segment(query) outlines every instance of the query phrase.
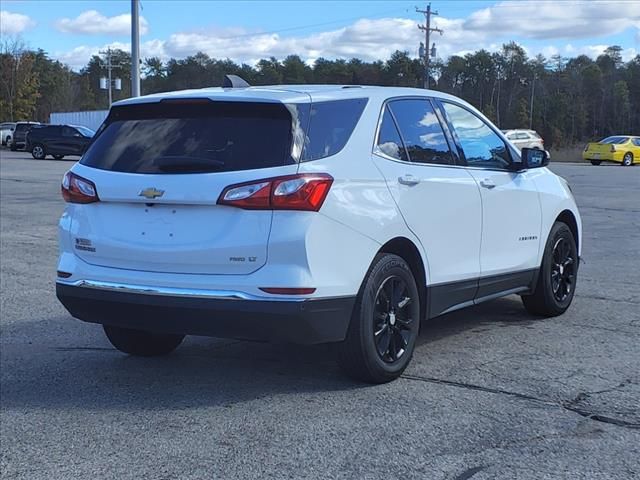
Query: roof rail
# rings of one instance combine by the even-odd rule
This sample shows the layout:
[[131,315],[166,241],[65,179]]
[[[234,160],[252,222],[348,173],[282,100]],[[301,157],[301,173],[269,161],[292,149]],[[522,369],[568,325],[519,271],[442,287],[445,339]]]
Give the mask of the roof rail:
[[360,85],[345,85],[341,87],[344,89],[357,88],[362,88],[362,86]]
[[246,88],[251,86],[245,80],[240,77],[236,75],[225,75],[222,86],[224,88]]

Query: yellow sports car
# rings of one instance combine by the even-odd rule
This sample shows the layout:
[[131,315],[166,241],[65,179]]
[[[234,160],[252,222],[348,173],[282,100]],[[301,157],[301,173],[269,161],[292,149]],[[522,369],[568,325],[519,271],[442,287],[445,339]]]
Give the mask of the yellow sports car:
[[584,160],[589,161],[594,165],[600,165],[603,161],[620,163],[624,166],[629,166],[635,163],[640,163],[640,136],[629,136],[619,135],[608,137],[598,142],[592,142],[587,144],[582,155]]

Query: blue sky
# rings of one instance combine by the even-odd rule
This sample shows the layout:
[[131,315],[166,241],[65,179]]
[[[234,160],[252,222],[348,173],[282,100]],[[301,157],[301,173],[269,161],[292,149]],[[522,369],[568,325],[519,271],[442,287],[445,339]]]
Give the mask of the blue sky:
[[[280,59],[293,52],[311,63],[317,57],[340,58],[385,59],[395,49],[407,50],[415,56],[422,36],[416,25],[424,19],[415,10],[416,1],[194,1],[142,0],[142,27],[141,46],[143,56],[184,57],[201,50],[213,57],[251,63],[272,55]],[[640,52],[640,2],[636,0],[462,1],[432,1],[433,8],[440,13],[433,23],[445,31],[444,36],[434,36],[440,58],[483,48],[496,51],[505,41],[516,40],[531,54],[574,56],[583,53],[596,57],[606,46],[616,44],[623,47],[623,55],[626,61]],[[2,37],[19,35],[31,48],[42,48],[74,69],[80,69],[94,53],[108,45],[129,50],[129,22],[130,2],[117,0],[101,1],[22,1],[2,0],[0,24]]]

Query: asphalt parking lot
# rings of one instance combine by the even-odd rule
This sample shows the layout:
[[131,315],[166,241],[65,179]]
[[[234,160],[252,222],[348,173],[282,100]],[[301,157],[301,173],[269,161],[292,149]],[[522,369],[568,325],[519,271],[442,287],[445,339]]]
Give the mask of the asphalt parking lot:
[[570,181],[582,213],[584,225],[584,258],[574,303],[566,315],[546,320],[527,315],[518,297],[505,298],[439,318],[424,327],[412,363],[401,380],[381,386],[357,385],[344,378],[334,363],[330,346],[295,347],[191,337],[171,356],[159,359],[131,358],[112,350],[99,327],[72,319],[55,298],[54,283],[57,250],[56,223],[64,205],[59,193],[60,179],[72,161],[33,161],[29,154],[0,151],[1,274],[0,392],[1,477],[8,479],[55,479],[80,478],[111,479],[377,478],[472,479],[624,479],[640,477],[640,167],[558,164],[551,167]]

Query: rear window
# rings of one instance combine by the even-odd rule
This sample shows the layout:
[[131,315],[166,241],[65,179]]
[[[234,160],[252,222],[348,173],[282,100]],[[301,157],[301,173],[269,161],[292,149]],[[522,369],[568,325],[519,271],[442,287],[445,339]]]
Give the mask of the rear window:
[[287,105],[279,103],[221,102],[195,99],[181,102],[163,101],[152,104],[114,107],[103,125],[98,131],[91,146],[80,162],[91,167],[119,172],[155,174],[170,173],[198,173],[247,170],[281,166],[324,157],[336,153],[344,147],[362,111],[364,103],[355,116],[352,106],[343,101],[312,104]]
[[292,116],[285,105],[271,103],[211,102],[204,100],[187,103],[162,102],[151,104],[114,107],[81,161],[84,165],[101,169],[130,173],[198,173],[222,171],[234,171],[286,165],[292,162]]
[[608,144],[622,144],[627,142],[628,141],[628,137],[618,136],[612,136],[604,139],[599,142],[599,143]]
[[17,124],[15,130],[16,133],[24,132],[30,129],[34,125],[30,124]]

